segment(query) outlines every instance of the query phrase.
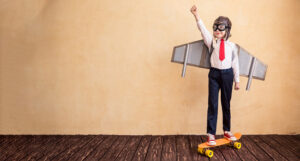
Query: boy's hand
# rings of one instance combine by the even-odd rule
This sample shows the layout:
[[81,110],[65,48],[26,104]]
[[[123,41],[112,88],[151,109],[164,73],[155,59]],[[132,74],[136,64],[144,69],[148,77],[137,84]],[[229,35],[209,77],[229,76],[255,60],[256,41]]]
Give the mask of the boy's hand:
[[234,88],[235,90],[239,90],[240,86],[239,88],[239,82],[235,82],[235,87]]
[[193,15],[196,16],[197,12],[197,8],[194,4],[190,10]]

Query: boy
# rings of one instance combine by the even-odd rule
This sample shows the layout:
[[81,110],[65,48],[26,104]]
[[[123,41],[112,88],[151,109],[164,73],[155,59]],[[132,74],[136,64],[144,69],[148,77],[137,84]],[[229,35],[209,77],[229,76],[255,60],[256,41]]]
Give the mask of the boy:
[[230,102],[232,93],[233,79],[235,82],[235,90],[239,90],[239,64],[236,44],[227,40],[231,36],[230,32],[232,24],[228,17],[220,16],[214,21],[213,30],[213,37],[206,28],[202,21],[198,15],[196,6],[194,5],[191,9],[192,14],[194,15],[196,20],[198,29],[200,30],[205,44],[208,48],[211,54],[210,60],[211,66],[208,77],[209,77],[209,97],[208,101],[207,124],[207,140],[209,145],[216,145],[215,139],[217,119],[218,109],[218,96],[220,88],[221,90],[221,99],[223,115],[223,125],[224,137],[230,140],[237,140],[234,136],[230,131],[230,122],[231,118],[230,109]]

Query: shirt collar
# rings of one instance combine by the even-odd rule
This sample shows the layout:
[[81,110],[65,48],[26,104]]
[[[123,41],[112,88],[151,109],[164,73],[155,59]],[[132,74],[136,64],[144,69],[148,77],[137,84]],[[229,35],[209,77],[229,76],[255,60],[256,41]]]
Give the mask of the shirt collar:
[[[217,42],[220,42],[222,40],[217,38],[217,40],[216,38]],[[229,42],[229,39],[225,40],[227,39],[224,39],[224,42]]]

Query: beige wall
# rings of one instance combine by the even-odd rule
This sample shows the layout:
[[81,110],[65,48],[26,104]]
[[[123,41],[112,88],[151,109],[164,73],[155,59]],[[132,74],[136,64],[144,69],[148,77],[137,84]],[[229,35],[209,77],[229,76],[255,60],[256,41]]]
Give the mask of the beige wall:
[[[259,1],[215,0],[150,0],[146,1],[134,0],[121,0],[117,1],[105,0],[41,0],[13,1],[2,0],[0,6],[0,53],[1,59],[0,74],[0,134],[154,134],[206,134],[206,117],[208,98],[208,70],[188,66],[186,77],[180,78],[182,65],[170,62],[173,46],[201,39],[201,34],[189,9],[194,4],[198,5],[200,15],[210,32],[213,21],[218,15],[229,16],[233,24],[231,41],[239,44],[269,66],[265,81],[254,80],[249,92],[245,91],[247,78],[241,77],[241,90],[233,92],[231,104],[232,120],[232,131],[239,131],[245,134],[299,134],[300,99],[299,38],[299,19],[300,0]],[[217,133],[222,133],[222,115],[220,105]]]

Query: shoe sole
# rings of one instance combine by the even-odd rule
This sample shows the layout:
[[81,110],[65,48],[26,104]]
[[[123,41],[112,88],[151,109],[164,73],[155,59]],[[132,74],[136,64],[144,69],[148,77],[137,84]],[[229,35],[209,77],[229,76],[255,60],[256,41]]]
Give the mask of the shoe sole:
[[224,136],[227,140],[234,141],[235,141],[238,139],[232,140],[229,138],[225,136]]
[[216,145],[216,143],[210,144],[209,142],[208,145],[212,146]]

